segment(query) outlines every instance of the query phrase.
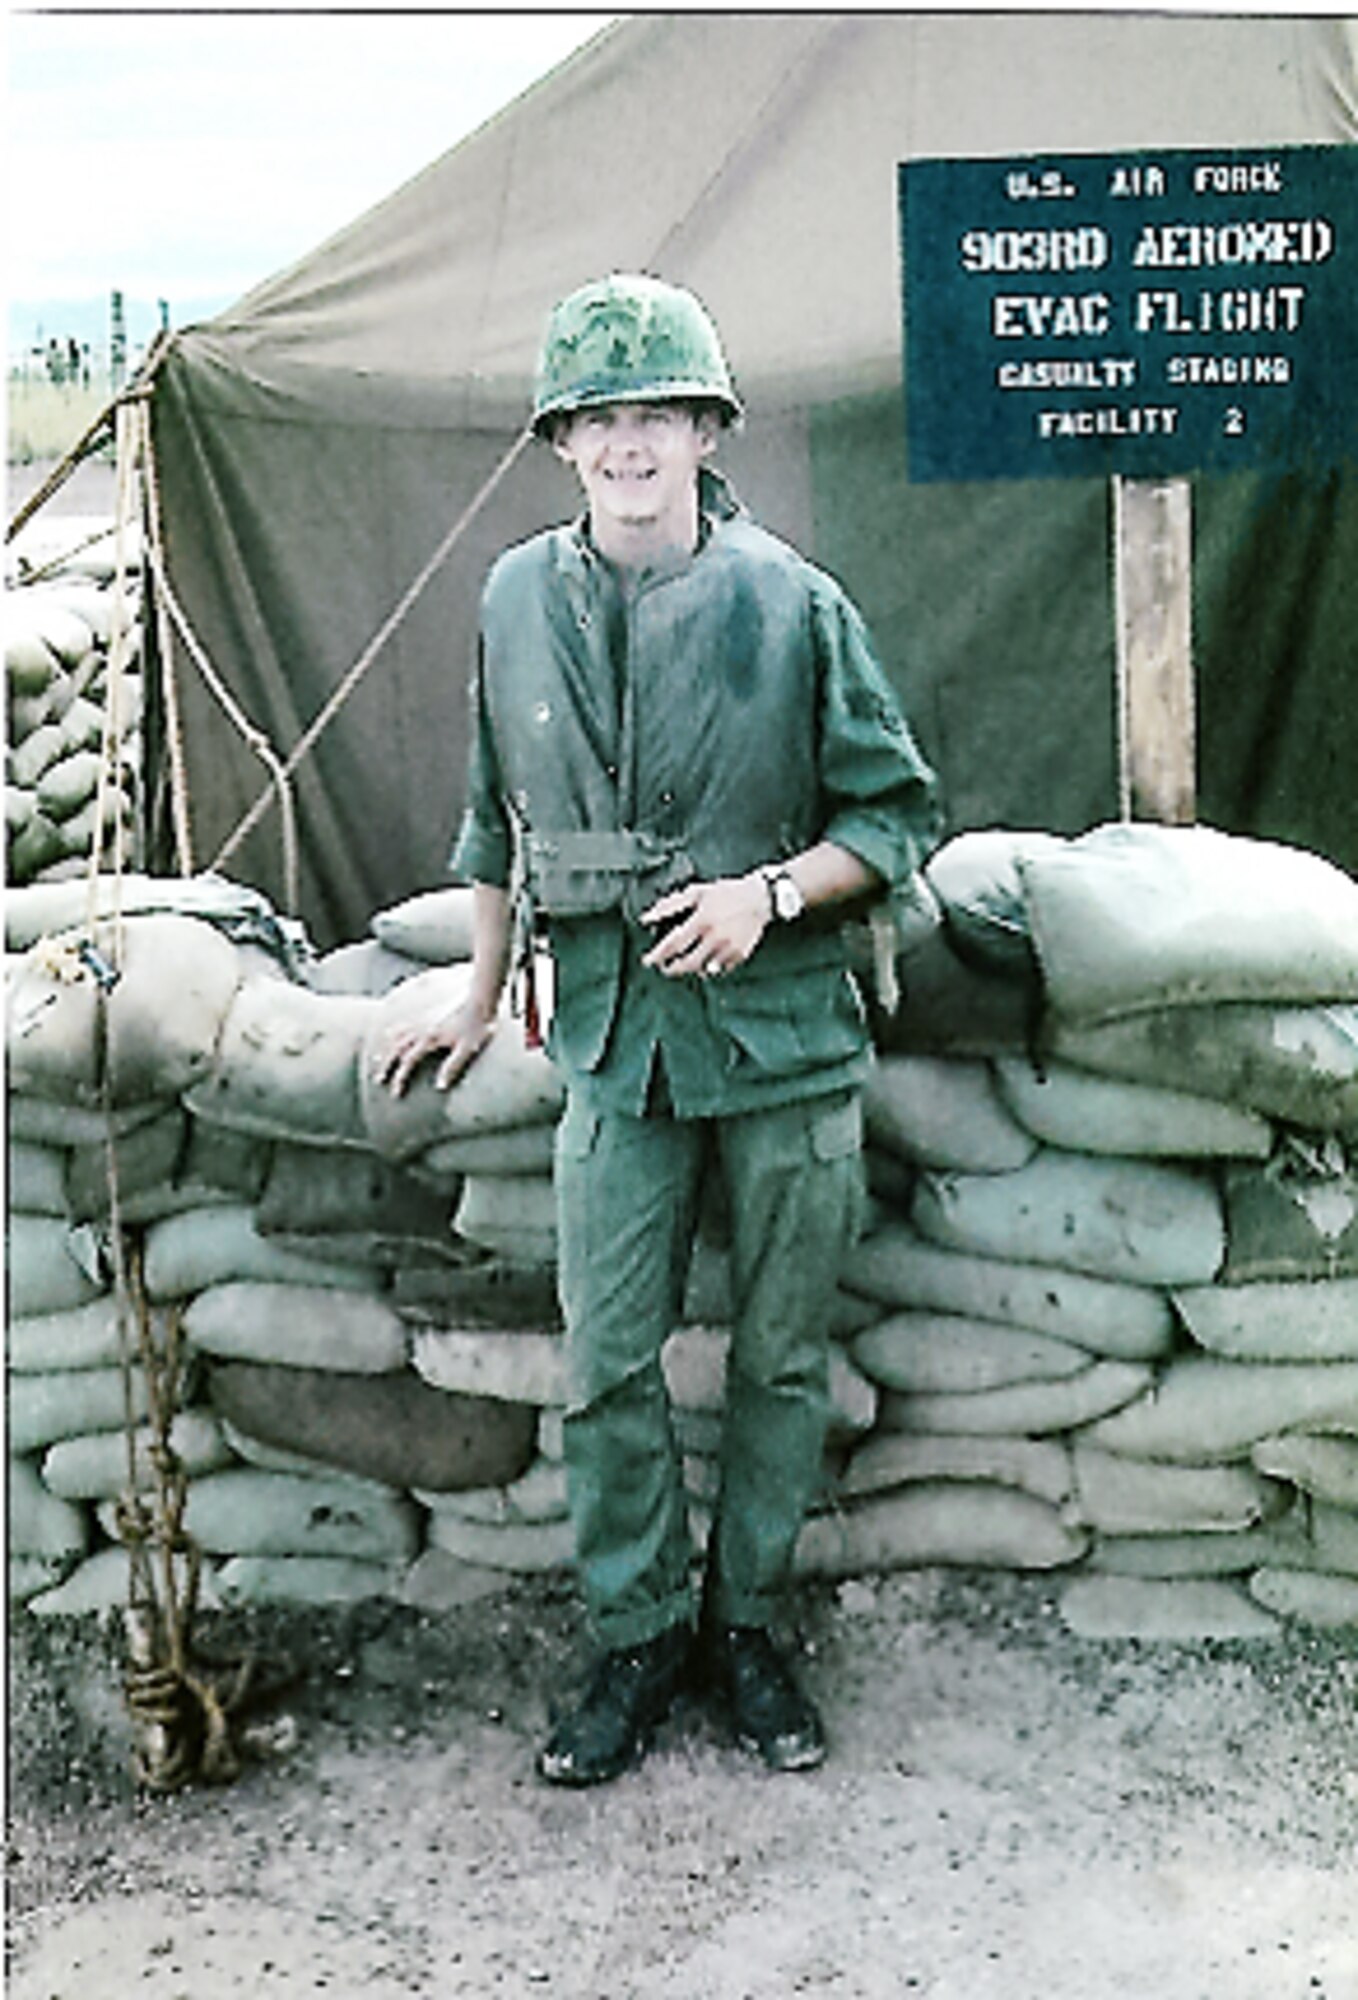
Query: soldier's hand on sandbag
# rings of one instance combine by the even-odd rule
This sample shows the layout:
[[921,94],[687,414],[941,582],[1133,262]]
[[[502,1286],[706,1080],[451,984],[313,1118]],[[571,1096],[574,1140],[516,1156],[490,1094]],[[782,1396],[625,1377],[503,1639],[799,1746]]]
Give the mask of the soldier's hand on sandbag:
[[444,1055],[434,1078],[435,1088],[446,1091],[459,1080],[493,1035],[495,1023],[472,1001],[465,1001],[449,1009],[432,1010],[422,1018],[394,1029],[374,1059],[374,1074],[398,1097],[402,1095],[415,1069],[431,1055]]

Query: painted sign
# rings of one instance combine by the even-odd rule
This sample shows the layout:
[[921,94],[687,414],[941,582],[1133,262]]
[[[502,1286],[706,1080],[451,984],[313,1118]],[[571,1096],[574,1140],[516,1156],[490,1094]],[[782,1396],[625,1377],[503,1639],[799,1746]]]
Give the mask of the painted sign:
[[899,167],[908,467],[912,481],[1111,475],[1153,477],[1261,466],[1302,469],[1358,461],[1358,147],[1338,145],[910,162]]

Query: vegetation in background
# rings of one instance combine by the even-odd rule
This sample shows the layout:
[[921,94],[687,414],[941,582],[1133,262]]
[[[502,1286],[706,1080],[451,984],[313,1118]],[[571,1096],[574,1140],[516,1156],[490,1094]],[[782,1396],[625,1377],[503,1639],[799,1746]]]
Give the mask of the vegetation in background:
[[78,439],[108,403],[112,388],[106,371],[93,372],[77,381],[53,382],[45,376],[11,371],[7,387],[6,462],[12,466],[60,458]]

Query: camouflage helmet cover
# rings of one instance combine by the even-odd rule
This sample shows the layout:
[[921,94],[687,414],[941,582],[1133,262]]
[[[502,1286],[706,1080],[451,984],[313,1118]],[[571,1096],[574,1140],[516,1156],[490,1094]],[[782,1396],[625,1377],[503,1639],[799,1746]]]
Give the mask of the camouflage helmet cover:
[[532,423],[541,436],[552,417],[618,401],[702,400],[717,405],[728,423],[742,415],[714,323],[694,294],[647,275],[614,274],[579,288],[557,304],[548,319],[537,368]]

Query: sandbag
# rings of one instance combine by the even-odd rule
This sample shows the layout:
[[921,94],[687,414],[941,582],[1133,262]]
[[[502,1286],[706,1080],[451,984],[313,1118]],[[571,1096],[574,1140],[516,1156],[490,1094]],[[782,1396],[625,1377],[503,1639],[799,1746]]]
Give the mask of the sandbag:
[[6,1545],[10,1554],[55,1559],[84,1556],[89,1544],[91,1525],[87,1511],[49,1489],[29,1458],[10,1456],[7,1469]]
[[944,1565],[1050,1570],[1078,1560],[1086,1548],[1086,1537],[1064,1523],[1055,1507],[1013,1487],[941,1480],[907,1487],[806,1520],[796,1546],[795,1567],[797,1574],[833,1578],[873,1571]]
[[226,1018],[213,1067],[184,1096],[189,1109],[199,1117],[264,1136],[330,1146],[367,1146],[368,1140],[360,1108],[358,1070],[365,1039],[382,1002],[371,999],[318,994],[280,978],[253,976],[243,982]]
[[6,1565],[6,1596],[11,1603],[20,1604],[58,1587],[80,1558],[69,1557],[51,1558],[11,1554]]
[[125,792],[115,790],[105,799],[102,810],[93,797],[65,819],[52,822],[59,827],[62,856],[85,863],[96,848],[101,855],[111,857],[114,851],[116,825],[120,823],[125,836],[131,833],[134,811],[131,799]]
[[1257,1603],[1287,1619],[1298,1620],[1317,1627],[1331,1629],[1358,1626],[1358,1577],[1266,1566],[1255,1571],[1248,1580],[1249,1593]]
[[[120,1546],[101,1548],[87,1558],[57,1587],[29,1598],[26,1609],[37,1616],[75,1616],[119,1610],[129,1602],[130,1568],[127,1552]],[[199,1606],[205,1609],[220,1609],[220,1601],[214,1588],[214,1565],[204,1564],[199,1580]]]
[[421,1328],[414,1332],[411,1354],[413,1366],[422,1379],[438,1389],[536,1406],[565,1405],[568,1392],[563,1338],[556,1334],[494,1330],[476,1330]]
[[1187,1092],[1104,1078],[1058,1063],[1038,1067],[1030,1060],[1001,1057],[994,1063],[1000,1096],[1027,1131],[1049,1146],[1073,1152],[1147,1159],[1239,1158],[1265,1159],[1273,1146],[1273,1132],[1268,1120],[1254,1113]]
[[888,1390],[882,1397],[879,1420],[884,1430],[946,1433],[1041,1435],[1078,1428],[1121,1408],[1146,1390],[1154,1375],[1148,1365],[1118,1361],[1094,1361],[1079,1373],[1060,1381],[1039,1381],[965,1394],[902,1395]]
[[977,970],[960,958],[945,920],[945,926],[913,944],[895,961],[900,999],[889,1012],[876,997],[871,953],[865,951],[855,963],[863,988],[873,1046],[884,1054],[928,1054],[957,1057],[984,1057],[998,1052],[1021,1052],[1030,1047],[1040,1003],[1040,986],[1034,961],[1025,976],[1006,976]]
[[[145,875],[132,871],[98,876],[93,886],[94,911],[100,919],[119,911],[127,917],[159,912],[198,918],[236,936],[252,926],[267,926],[273,916],[266,899],[256,890],[210,873],[190,878]],[[34,885],[7,893],[4,911],[6,945],[10,950],[24,951],[44,937],[84,928],[90,914],[91,886],[87,875],[64,883]]]
[[[256,1203],[265,1185],[273,1150],[270,1141],[189,1118],[176,1106],[117,1135],[115,1144],[119,1213],[124,1224],[146,1225],[189,1210]],[[67,1206],[74,1217],[100,1219],[109,1215],[111,1199],[107,1139],[72,1145],[66,1180]]]
[[100,752],[92,749],[75,751],[51,764],[39,779],[36,790],[38,808],[59,825],[69,820],[96,795],[104,765]]
[[121,927],[121,950],[103,925],[95,942],[119,967],[118,983],[102,998],[93,976],[68,953],[55,960],[39,948],[31,952],[11,983],[6,1041],[11,1089],[92,1108],[102,1104],[105,1090],[114,1106],[177,1098],[209,1065],[236,988],[239,972],[235,948],[209,925],[184,917],[148,915],[128,918]]
[[1036,1141],[1025,1132],[1000,1099],[988,1063],[917,1055],[883,1054],[875,1061],[864,1091],[863,1108],[866,1137],[899,1157],[927,1166],[976,1173],[1005,1173],[1019,1168],[1036,1152]]
[[1267,1281],[1245,1285],[1191,1287],[1174,1291],[1174,1302],[1199,1347],[1244,1361],[1314,1362],[1358,1360],[1358,1277],[1335,1279]]
[[1071,1498],[1073,1474],[1067,1445],[1057,1440],[1009,1436],[915,1435],[875,1432],[856,1446],[837,1482],[837,1493],[849,1500],[921,1481],[975,1481],[1017,1488],[1060,1508]]
[[10,845],[8,856],[9,873],[14,881],[21,885],[31,882],[35,876],[45,873],[63,860],[65,852],[61,831],[46,815],[37,810],[35,800],[33,809]]
[[[1317,1148],[1313,1165],[1298,1152],[1284,1150],[1265,1168],[1232,1167],[1224,1173],[1223,1196],[1227,1226],[1227,1257],[1221,1275],[1226,1283],[1239,1284],[1274,1279],[1358,1276],[1358,1175],[1347,1167],[1338,1139],[1331,1139],[1326,1149]],[[1331,1149],[1336,1157],[1331,1161],[1324,1156]]]
[[115,1108],[110,1113],[32,1096],[11,1094],[6,1107],[9,1138],[65,1148],[80,1145],[103,1145],[110,1130],[122,1134],[162,1115],[166,1107],[163,1100]]
[[522,1266],[467,1244],[465,1257],[451,1264],[397,1267],[392,1283],[392,1299],[398,1310],[412,1323],[469,1329],[481,1327],[547,1331],[560,1327],[561,1313],[555,1271],[550,1265]]
[[[60,726],[54,721],[40,724],[10,751],[8,767],[12,782],[25,789],[35,789],[42,776],[67,750]],[[22,949],[35,940],[27,938],[21,943],[17,937],[10,933],[7,920],[7,943],[10,949]]]
[[533,1124],[554,1123],[564,1102],[564,1087],[547,1054],[526,1047],[520,1024],[503,1017],[490,1040],[451,1090],[439,1091],[433,1081],[438,1066],[432,1059],[421,1067],[398,1099],[375,1072],[393,1030],[426,1018],[432,1008],[456,1005],[465,990],[469,968],[444,968],[417,975],[378,1002],[360,1062],[360,1094],[364,1128],[372,1148],[386,1157],[405,1160],[451,1138]]
[[921,1235],[944,1246],[998,1259],[1056,1265],[1099,1278],[1149,1285],[1208,1283],[1224,1257],[1224,1222],[1216,1187],[1192,1169],[1163,1164],[1045,1151],[1012,1174],[1001,1175],[925,1174],[917,1188],[910,1219]]
[[3,632],[3,646],[6,676],[10,690],[17,695],[42,693],[59,670],[58,657],[43,635],[41,618],[29,592],[6,590],[0,603],[0,628]]
[[405,1325],[385,1298],[318,1285],[242,1280],[211,1284],[194,1295],[183,1316],[184,1333],[197,1349],[217,1357],[374,1376],[405,1368],[407,1339]]
[[67,602],[67,587],[61,584],[45,583],[27,587],[34,593],[27,609],[35,627],[40,630],[48,647],[68,667],[77,667],[94,648],[95,636],[90,624]]
[[1059,847],[1027,852],[1016,862],[1051,1009],[1068,1019],[1096,1020],[1146,1009],[1211,1001],[1313,1002],[1358,999],[1358,883],[1325,858],[1290,845],[1230,835],[1208,827],[1125,822],[1103,826]]
[[[8,1386],[8,1438],[10,1451],[17,1455],[42,1449],[62,1439],[77,1437],[88,1432],[121,1430],[129,1404],[121,1367],[104,1367],[70,1371],[57,1371],[13,1376]],[[130,1386],[130,1407],[135,1422],[148,1416],[148,1397],[140,1370],[133,1370]]]
[[187,1139],[189,1121],[178,1105],[172,1105],[152,1119],[137,1124],[132,1129],[71,1148],[65,1179],[65,1196],[68,1213],[83,1221],[109,1215],[115,1186],[120,1214],[125,1223],[141,1217],[132,1213],[139,1197],[172,1181]]
[[972,939],[976,955],[995,967],[1024,961],[1028,923],[1018,862],[1026,856],[1062,851],[1061,837],[1044,830],[985,828],[964,831],[943,842],[928,859],[923,872],[949,918]]
[[341,1261],[361,1260],[386,1265],[451,1254],[452,1203],[449,1198],[420,1183],[410,1173],[370,1152],[345,1149],[325,1150],[278,1141],[255,1216],[260,1235],[303,1253],[330,1255]]
[[1358,1576],[1358,1511],[1313,1498],[1308,1507],[1311,1545],[1316,1568]]
[[66,1154],[63,1149],[12,1139],[6,1149],[6,1203],[9,1211],[67,1218],[65,1187]]
[[518,1265],[551,1265],[557,1258],[557,1210],[553,1179],[543,1175],[467,1175],[456,1210],[453,1222],[457,1235]]
[[[9,1320],[6,1331],[6,1356],[10,1372],[26,1374],[117,1366],[124,1348],[120,1330],[124,1312],[115,1293],[105,1292],[81,1306]],[[163,1311],[150,1313],[153,1342],[163,1347]],[[139,1332],[129,1313],[126,1323],[128,1353],[137,1352]]]
[[467,1563],[441,1550],[426,1548],[404,1572],[397,1595],[400,1602],[419,1611],[438,1613],[463,1609],[491,1597],[502,1595],[512,1588],[509,1573]]
[[1086,1560],[1086,1568],[1101,1574],[1170,1580],[1191,1577],[1247,1577],[1257,1566],[1271,1563],[1308,1562],[1313,1552],[1308,1536],[1296,1523],[1294,1514],[1241,1530],[1213,1530],[1132,1535],[1096,1535]]
[[569,1519],[528,1524],[490,1524],[465,1519],[448,1510],[440,1509],[428,1515],[427,1537],[429,1546],[475,1566],[515,1573],[546,1573],[569,1567],[574,1561],[574,1533]]
[[428,1385],[410,1370],[379,1376],[357,1376],[304,1367],[280,1367],[239,1361],[216,1364],[208,1375],[212,1407],[240,1431],[273,1446],[389,1485],[441,1492],[508,1484],[524,1473],[533,1453],[536,1426],[532,1410],[512,1402],[456,1394]]
[[1177,1464],[1140,1460],[1103,1451],[1076,1437],[1072,1442],[1076,1489],[1073,1518],[1107,1536],[1243,1529],[1280,1515],[1292,1501],[1286,1488],[1247,1465]]
[[1052,1053],[1080,1069],[1192,1091],[1292,1124],[1322,1132],[1358,1133],[1358,1007],[1344,1005],[1283,1008],[1247,1002],[1160,1009],[1129,1019],[1088,1026],[1053,1023],[1049,1037]]
[[106,1289],[107,1277],[98,1243],[88,1228],[74,1227],[61,1217],[11,1212],[6,1223],[6,1256],[9,1312],[16,1317],[62,1311],[85,1304]]
[[463,1519],[494,1525],[529,1525],[566,1519],[569,1513],[566,1469],[561,1462],[538,1456],[517,1477],[505,1483],[481,1485],[454,1492],[427,1489],[418,1482],[412,1482],[412,1496],[431,1511],[451,1513]]
[[309,1288],[372,1292],[379,1288],[379,1274],[365,1266],[301,1257],[266,1240],[257,1229],[252,1208],[236,1203],[173,1214],[157,1221],[146,1231],[144,1274],[147,1293],[154,1300],[189,1297],[208,1288],[240,1281],[255,1281]]
[[479,1133],[441,1141],[416,1157],[411,1163],[414,1172],[440,1182],[467,1175],[550,1175],[554,1164],[555,1126],[546,1122],[504,1130]]
[[386,949],[429,964],[440,965],[471,959],[474,940],[473,917],[475,896],[472,886],[457,885],[418,894],[375,915],[369,924],[372,935]]
[[1299,1432],[1262,1438],[1251,1448],[1251,1461],[1262,1474],[1288,1481],[1319,1500],[1358,1513],[1358,1438],[1328,1437]]
[[906,1224],[890,1224],[862,1239],[845,1261],[841,1284],[847,1289],[895,1307],[924,1308],[1030,1328],[1105,1355],[1128,1359],[1154,1358],[1168,1352],[1174,1337],[1174,1315],[1167,1297],[1147,1287],[1100,1279],[1054,1267],[973,1256],[927,1243]]
[[993,1389],[1024,1381],[1061,1379],[1087,1368],[1090,1358],[1087,1351],[1045,1335],[993,1322],[922,1312],[905,1312],[891,1315],[850,1341],[852,1359],[870,1379],[891,1390],[925,1393],[954,1393]]
[[1103,1449],[1136,1457],[1208,1464],[1247,1456],[1254,1445],[1278,1431],[1340,1420],[1358,1432],[1358,1362],[1257,1364],[1189,1354],[1175,1359],[1148,1394],[1091,1424],[1086,1441]]
[[205,1551],[218,1554],[319,1555],[377,1560],[410,1560],[420,1544],[419,1510],[401,1494],[386,1494],[350,1481],[297,1478],[241,1466],[209,1475],[192,1483],[185,1510],[185,1527]]
[[390,951],[370,938],[336,947],[322,956],[309,968],[306,983],[314,992],[333,995],[380,998],[395,986],[422,970],[420,961]]
[[[286,1472],[299,1480],[341,1480],[387,1494],[393,1491],[391,1480],[368,1480],[359,1472],[350,1472],[346,1466],[331,1466],[319,1458],[308,1458],[304,1452],[288,1452],[276,1444],[264,1444],[238,1428],[218,1411],[218,1422],[237,1462],[243,1466],[256,1466],[260,1472]],[[380,1376],[361,1376],[365,1383],[387,1379]],[[253,1362],[233,1362],[227,1366],[251,1367]]]
[[215,1579],[216,1596],[223,1606],[274,1604],[337,1605],[398,1596],[407,1570],[404,1558],[389,1562],[375,1559],[297,1555],[237,1555],[222,1563]]
[[1097,1640],[1122,1639],[1179,1642],[1202,1640],[1252,1640],[1279,1636],[1281,1622],[1232,1582],[1213,1578],[1159,1579],[1105,1575],[1084,1575],[1065,1585],[1060,1602],[1060,1615],[1067,1628],[1080,1637]]
[[[69,1500],[104,1500],[118,1497],[130,1484],[126,1433],[105,1431],[63,1439],[49,1447],[42,1461],[42,1479],[48,1490]],[[169,1446],[184,1473],[193,1479],[224,1468],[232,1462],[232,1453],[212,1412],[197,1408],[181,1410],[171,1422]],[[155,1435],[148,1426],[139,1426],[134,1433],[135,1488],[144,1492],[153,1486],[155,1476],[151,1456]]]

